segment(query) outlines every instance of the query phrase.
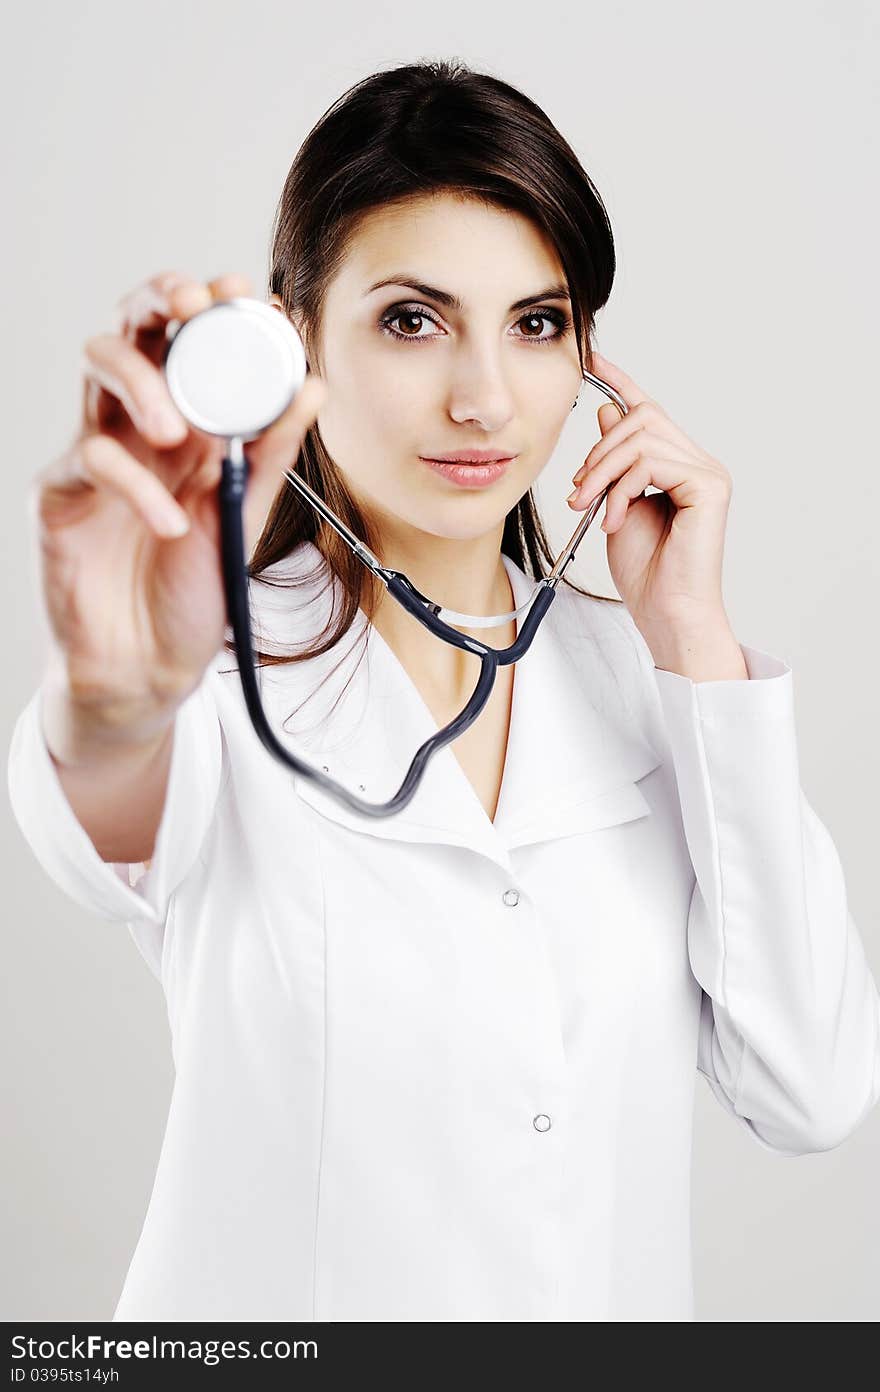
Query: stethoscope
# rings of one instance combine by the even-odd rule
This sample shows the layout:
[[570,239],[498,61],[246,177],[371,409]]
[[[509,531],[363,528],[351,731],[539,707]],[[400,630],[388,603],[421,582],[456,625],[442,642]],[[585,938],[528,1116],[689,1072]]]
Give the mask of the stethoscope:
[[[178,409],[195,428],[226,440],[219,491],[222,567],[228,620],[231,627],[246,706],[257,735],[270,754],[356,812],[370,817],[387,817],[403,809],[414,796],[432,754],[467,731],[488,702],[499,666],[519,661],[528,650],[556,594],[557,587],[608,491],[607,486],[585,511],[547,576],[540,580],[526,603],[506,614],[476,617],[444,608],[420,592],[403,573],[385,566],[293,469],[285,470],[286,479],[403,607],[437,637],[480,658],[480,673],[473,692],[461,713],[423,743],[416,752],[397,792],[383,804],[362,799],[331,777],[297,757],[279,742],[265,717],[255,672],[242,515],[248,475],[244,444],[258,437],[286,410],[305,381],[307,365],[303,343],[288,317],[266,303],[245,296],[215,303],[179,325],[170,324],[164,367],[168,388]],[[450,625],[490,629],[522,615],[515,642],[503,649],[492,648]],[[613,387],[587,371],[582,376],[607,395],[624,417],[629,408]]]

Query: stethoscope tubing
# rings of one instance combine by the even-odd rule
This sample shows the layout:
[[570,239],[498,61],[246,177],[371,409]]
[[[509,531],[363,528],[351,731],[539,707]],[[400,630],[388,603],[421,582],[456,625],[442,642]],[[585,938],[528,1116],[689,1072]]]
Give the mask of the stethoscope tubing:
[[[396,793],[387,801],[378,803],[363,799],[335,779],[298,757],[278,740],[265,715],[256,674],[250,618],[247,566],[244,541],[243,510],[249,467],[240,438],[229,439],[218,488],[223,579],[228,621],[232,629],[244,698],[253,727],[267,751],[293,771],[316,784],[354,812],[368,817],[385,818],[403,810],[414,796],[430,758],[439,749],[455,740],[474,723],[489,699],[499,667],[520,660],[528,650],[556,594],[556,588],[608,491],[607,487],[592,501],[548,575],[537,583],[513,643],[500,650],[454,628],[440,616],[447,611],[420,593],[402,573],[384,566],[300,476],[289,470],[285,476],[298,492],[338,534],[403,607],[437,637],[480,658],[480,673],[473,691],[462,712],[419,746]],[[605,393],[624,416],[629,408],[613,387],[586,371],[583,376]],[[454,615],[460,621],[477,616]]]

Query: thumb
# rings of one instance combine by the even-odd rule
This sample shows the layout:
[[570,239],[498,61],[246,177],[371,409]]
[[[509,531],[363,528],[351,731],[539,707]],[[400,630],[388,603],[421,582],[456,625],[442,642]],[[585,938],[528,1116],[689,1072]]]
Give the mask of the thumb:
[[293,463],[307,430],[314,420],[327,394],[327,387],[322,378],[308,373],[302,386],[284,413],[254,441],[247,446],[248,464],[255,473],[278,473]]
[[305,434],[314,421],[327,395],[327,387],[322,379],[313,374],[308,374],[302,386],[284,413],[258,438],[247,445],[246,452],[249,467],[248,500],[255,511],[261,508],[268,509],[281,482],[284,471],[295,465]]
[[613,403],[609,402],[599,406],[597,413],[598,421],[603,437],[608,431],[621,417],[620,413],[617,408]]
[[243,524],[246,553],[249,557],[262,532],[268,514],[282,484],[285,470],[295,467],[304,437],[327,394],[326,384],[315,375],[308,374],[302,386],[284,413],[260,436],[245,447],[248,466],[248,481],[243,510]]

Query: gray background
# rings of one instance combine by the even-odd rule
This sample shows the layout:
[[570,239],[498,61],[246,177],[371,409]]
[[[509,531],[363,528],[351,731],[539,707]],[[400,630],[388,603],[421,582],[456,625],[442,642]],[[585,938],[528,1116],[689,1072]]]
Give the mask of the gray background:
[[[419,58],[455,56],[519,85],[540,103],[572,143],[604,198],[614,227],[620,267],[611,302],[598,320],[597,347],[632,376],[694,440],[725,463],[735,479],[725,555],[725,602],[737,637],[792,664],[803,790],[834,837],[846,874],[851,907],[880,976],[876,867],[878,633],[877,484],[878,7],[852,0],[601,5],[473,3],[306,6],[273,2],[64,4],[16,6],[0,92],[7,136],[4,367],[7,494],[1,552],[7,599],[2,719],[6,748],[15,718],[42,676],[46,635],[24,497],[31,475],[68,442],[79,409],[81,343],[113,326],[116,300],[145,277],[171,267],[205,278],[243,269],[263,296],[271,216],[291,159],[308,128],[345,87],[374,69]],[[3,1319],[109,1319],[148,1203],[173,1082],[163,997],[124,928],[91,918],[53,886],[28,851],[5,799],[0,814],[4,877]],[[880,1315],[879,1110],[838,1150],[795,1159],[770,1157],[738,1129],[698,1079],[693,1218],[699,1320],[871,1320]],[[586,384],[540,489],[552,535],[560,544],[571,530],[570,477],[598,436],[595,411],[605,398]],[[579,551],[576,579],[613,594],[598,527]]]

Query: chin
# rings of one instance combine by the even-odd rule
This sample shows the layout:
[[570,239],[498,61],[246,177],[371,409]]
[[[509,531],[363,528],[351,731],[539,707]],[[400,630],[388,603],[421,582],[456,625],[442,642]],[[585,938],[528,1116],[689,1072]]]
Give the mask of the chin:
[[435,515],[429,519],[414,521],[413,525],[419,530],[432,537],[457,542],[473,541],[483,537],[488,533],[495,533],[503,524],[508,512],[499,513],[496,507],[490,511],[484,508],[471,507],[469,516],[465,518],[463,508],[457,518],[439,518]]

